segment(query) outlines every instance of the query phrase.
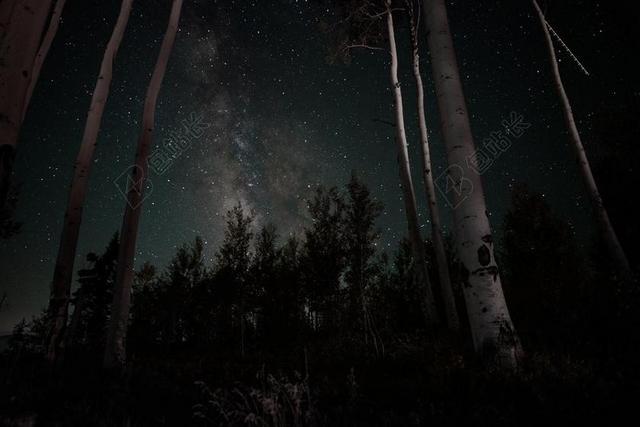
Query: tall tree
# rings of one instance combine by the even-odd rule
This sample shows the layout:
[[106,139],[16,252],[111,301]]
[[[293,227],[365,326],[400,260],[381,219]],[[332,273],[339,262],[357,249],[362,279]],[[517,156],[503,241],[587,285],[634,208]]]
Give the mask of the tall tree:
[[252,230],[253,214],[245,215],[242,207],[239,203],[232,210],[228,211],[224,239],[221,247],[216,255],[217,265],[216,277],[217,285],[217,296],[221,304],[221,309],[219,315],[219,326],[222,331],[223,338],[228,342],[232,342],[235,331],[238,327],[240,338],[240,353],[244,356],[245,333],[245,318],[248,301],[253,299],[252,290],[249,283],[249,274],[252,257],[250,252],[251,244],[254,238],[254,234]]
[[350,181],[347,185],[348,196],[345,219],[345,240],[347,271],[345,277],[348,287],[348,303],[349,325],[354,326],[360,326],[364,329],[367,322],[368,310],[366,298],[366,290],[372,283],[377,270],[374,260],[376,253],[376,245],[380,234],[376,226],[376,221],[383,209],[382,203],[372,197],[368,188],[353,172]]
[[407,217],[409,236],[416,266],[415,270],[417,279],[424,287],[425,299],[423,303],[423,308],[427,322],[432,324],[436,319],[436,311],[427,268],[424,242],[420,233],[415,192],[412,179],[407,140],[404,121],[403,102],[401,87],[398,77],[398,57],[395,36],[395,31],[391,4],[392,0],[385,0],[385,9],[387,33],[391,63],[389,72],[391,87],[394,96],[396,140],[398,152],[398,161],[405,205],[405,212]]
[[60,348],[62,357],[66,360],[68,354],[79,352],[79,356],[84,359],[91,357],[93,361],[99,363],[101,358],[94,359],[96,355],[100,355],[103,351],[105,339],[105,327],[109,314],[110,304],[115,277],[118,243],[118,233],[111,238],[102,256],[91,252],[87,255],[86,259],[90,267],[78,270],[78,282],[80,286],[74,294],[73,303],[74,309],[65,334],[64,344]]
[[337,52],[348,59],[347,54],[354,48],[363,48],[377,50],[385,50],[376,45],[387,40],[389,53],[391,58],[389,73],[394,102],[395,123],[393,125],[396,132],[395,139],[399,172],[407,222],[409,239],[412,249],[416,285],[422,288],[424,295],[422,301],[426,322],[430,324],[436,321],[436,310],[428,273],[424,243],[420,232],[415,193],[412,178],[405,127],[401,86],[398,80],[398,58],[393,17],[392,0],[360,0],[338,1],[334,0],[334,5],[340,18],[336,31],[339,47]]
[[480,175],[473,171],[468,162],[476,154],[451,34],[444,0],[423,0],[423,9],[426,25],[428,46],[430,51],[432,70],[448,162],[446,190],[452,189],[453,220],[458,254],[465,273],[463,288],[475,350],[504,367],[514,367],[517,363],[518,341],[505,300],[501,284],[500,274],[494,255],[493,240]]
[[54,7],[50,20],[49,25],[34,60],[32,71],[28,87],[25,96],[23,111],[23,120],[28,108],[43,65],[58,30],[62,13],[67,0],[57,0]]
[[115,368],[124,363],[126,358],[125,347],[125,340],[129,317],[131,288],[133,283],[134,273],[134,257],[139,223],[144,195],[144,186],[147,178],[148,168],[148,158],[151,152],[155,122],[155,112],[157,100],[175,39],[182,8],[183,0],[173,0],[169,21],[147,92],[143,115],[143,128],[139,140],[129,188],[127,194],[127,200],[122,224],[117,276],[112,307],[112,314],[108,331],[104,362],[106,367]]
[[601,238],[606,246],[610,257],[621,277],[626,278],[630,275],[630,266],[626,255],[619,241],[616,233],[612,225],[593,175],[573,114],[570,102],[565,90],[561,76],[553,42],[545,17],[536,0],[532,0],[544,33],[550,59],[555,86],[561,101],[565,123],[568,129],[570,141],[576,156],[580,173],[593,207]]
[[345,215],[345,203],[343,195],[334,187],[327,189],[319,186],[314,196],[308,202],[308,210],[312,223],[304,232],[305,239],[300,263],[303,277],[304,291],[308,306],[309,314],[312,318],[314,328],[321,328],[326,331],[333,328],[334,332],[338,322],[339,304],[338,298],[341,278],[345,270],[346,264],[346,253],[344,233]]
[[42,36],[51,5],[51,0],[6,0],[0,3],[0,209],[4,206],[9,190],[19,132],[22,124],[26,94],[30,83],[33,79],[33,67],[36,54],[41,45]]
[[66,326],[71,282],[84,203],[88,186],[88,181],[99,130],[112,79],[114,61],[125,31],[130,14],[133,0],[123,0],[118,17],[111,36],[105,50],[95,88],[92,97],[81,144],[74,167],[74,174],[72,179],[68,202],[63,225],[51,289],[51,294],[49,302],[50,330],[49,335],[47,357],[50,362],[55,360],[57,347],[60,343],[63,330]]
[[417,94],[417,110],[421,141],[422,163],[422,172],[425,191],[432,228],[431,236],[435,253],[440,287],[444,306],[444,310],[448,327],[453,330],[459,329],[459,320],[450,276],[448,263],[443,240],[440,215],[433,178],[431,159],[425,111],[424,88],[420,68],[419,46],[418,35],[420,17],[415,18],[414,9],[414,4],[412,0],[406,0],[407,9],[409,18],[409,25],[412,53],[412,65]]

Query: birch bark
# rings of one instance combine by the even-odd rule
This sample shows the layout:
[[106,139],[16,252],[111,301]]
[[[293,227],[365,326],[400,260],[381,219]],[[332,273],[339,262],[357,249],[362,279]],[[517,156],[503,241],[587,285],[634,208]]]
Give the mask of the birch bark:
[[464,279],[463,288],[474,346],[477,352],[502,368],[516,367],[519,345],[502,290],[500,275],[494,255],[493,241],[480,174],[473,171],[468,162],[476,153],[446,11],[444,0],[423,0],[423,9],[427,30],[427,41],[431,56],[431,65],[440,114],[442,130],[447,153],[448,167],[444,191],[452,196],[450,200],[453,207],[453,218],[457,252],[464,269]]
[[126,358],[126,336],[129,318],[131,295],[131,288],[133,283],[135,250],[138,230],[144,195],[144,186],[148,176],[148,158],[151,152],[153,140],[153,132],[155,124],[155,112],[157,100],[176,35],[182,7],[183,0],[173,0],[172,7],[168,25],[146,95],[143,116],[143,126],[139,140],[130,182],[120,236],[120,241],[115,285],[104,358],[104,366],[109,369],[118,368],[124,365]]
[[61,342],[63,331],[66,326],[72,277],[82,216],[82,212],[88,187],[88,181],[102,116],[109,93],[113,70],[113,63],[124,34],[130,14],[133,0],[123,0],[118,18],[104,54],[99,74],[92,97],[81,144],[74,167],[74,171],[60,241],[51,289],[51,293],[48,310],[50,323],[50,328],[48,340],[47,358],[49,362],[55,362],[57,349]]

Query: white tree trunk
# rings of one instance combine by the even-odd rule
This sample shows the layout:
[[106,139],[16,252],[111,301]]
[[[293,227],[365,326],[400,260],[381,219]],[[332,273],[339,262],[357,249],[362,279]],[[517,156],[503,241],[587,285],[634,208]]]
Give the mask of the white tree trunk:
[[65,6],[66,0],[57,0],[54,7],[47,31],[46,32],[39,49],[35,57],[31,75],[25,98],[22,115],[24,119],[29,106],[32,95],[40,75],[41,70],[43,65],[59,27],[62,12]]
[[127,201],[121,230],[116,279],[111,310],[111,318],[108,328],[104,362],[106,368],[119,368],[126,362],[126,336],[129,318],[131,293],[134,275],[134,263],[135,251],[138,229],[144,195],[144,188],[148,172],[148,158],[151,152],[157,100],[176,35],[182,7],[183,0],[174,0],[172,6],[169,22],[147,92],[143,115],[143,125],[137,148],[130,184],[127,194]]
[[432,226],[432,240],[434,247],[442,297],[444,306],[447,325],[451,330],[459,330],[459,320],[449,270],[448,263],[443,240],[439,209],[437,201],[433,179],[425,111],[423,82],[420,71],[417,27],[413,15],[410,13],[410,26],[412,49],[413,70],[417,92],[417,109],[420,132],[423,166],[422,170],[426,196],[428,203],[428,209]]
[[419,228],[415,193],[412,181],[404,119],[402,94],[398,77],[398,60],[394,26],[390,0],[386,0],[387,16],[387,26],[391,59],[390,74],[391,88],[393,92],[396,118],[396,140],[398,152],[398,161],[408,226],[409,237],[412,249],[416,277],[419,283],[423,288],[425,299],[422,303],[427,323],[436,323],[437,317],[433,295],[427,269],[424,243]]
[[74,166],[74,170],[55,268],[49,304],[50,327],[47,357],[50,362],[55,361],[57,348],[61,344],[62,333],[66,325],[72,276],[84,203],[88,186],[88,179],[105,104],[107,100],[112,79],[113,63],[126,28],[132,5],[133,0],[123,0],[118,18],[104,54],[99,74],[93,94],[78,155]]
[[35,56],[37,52],[50,8],[51,0],[4,0],[0,6],[0,140],[0,209],[5,205],[9,189],[19,131],[22,123],[25,95],[31,78],[31,74]]
[[518,341],[504,297],[498,267],[494,256],[493,243],[481,179],[468,165],[467,161],[474,156],[475,149],[452,40],[444,0],[424,0],[423,8],[427,30],[427,40],[430,51],[433,76],[441,119],[442,129],[448,160],[447,190],[451,189],[451,197],[457,252],[464,269],[464,293],[475,350],[485,357],[490,358],[501,367],[515,367],[517,363]]
[[630,265],[611,223],[591,170],[573,115],[571,106],[562,81],[553,43],[544,15],[536,1],[532,1],[538,15],[544,33],[552,68],[556,89],[561,100],[565,122],[569,132],[570,141],[576,155],[580,172],[590,198],[594,211],[602,240],[605,244],[610,257],[617,271],[624,279],[630,275]]

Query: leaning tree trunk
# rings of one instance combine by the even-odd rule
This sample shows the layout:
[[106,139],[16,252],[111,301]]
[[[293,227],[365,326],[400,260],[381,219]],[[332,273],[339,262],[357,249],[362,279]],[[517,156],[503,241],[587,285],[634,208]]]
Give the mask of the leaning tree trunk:
[[0,6],[0,150],[0,209],[5,205],[9,191],[19,132],[22,124],[25,97],[32,75],[32,69],[35,57],[38,50],[50,8],[51,0],[4,0]]
[[418,282],[424,289],[425,299],[422,304],[427,323],[435,323],[437,316],[426,263],[425,248],[419,228],[415,193],[412,181],[404,119],[402,94],[398,77],[398,59],[393,18],[390,0],[386,0],[386,9],[387,27],[391,60],[390,71],[390,78],[394,99],[396,122],[396,140],[398,152],[398,161],[408,226],[409,238],[411,245],[414,262],[416,278]]
[[108,369],[121,367],[125,363],[126,357],[126,345],[125,341],[129,319],[131,290],[134,273],[134,259],[137,234],[144,196],[144,187],[148,171],[148,158],[151,152],[157,100],[176,35],[182,7],[183,0],[174,0],[172,6],[168,25],[150,83],[147,92],[143,116],[143,127],[139,140],[130,182],[122,225],[115,285],[103,365]]
[[[409,9],[410,30],[412,49],[413,70],[417,92],[417,109],[420,131],[423,165],[423,178],[429,213],[432,226],[432,240],[436,257],[441,292],[444,306],[447,325],[451,330],[458,330],[460,325],[449,271],[448,263],[443,240],[439,209],[436,196],[433,178],[425,112],[423,83],[420,70],[418,38],[418,29],[411,9]],[[407,4],[408,9],[412,6]]]
[[25,97],[22,118],[25,116],[28,108],[43,65],[59,27],[62,12],[65,6],[66,0],[57,0],[54,7],[47,31],[46,32],[39,49],[35,57],[30,80]]
[[49,304],[50,328],[48,342],[47,359],[51,362],[55,361],[58,347],[61,343],[62,334],[67,322],[67,318],[71,283],[84,202],[88,186],[88,180],[100,125],[112,78],[113,64],[129,18],[133,0],[123,0],[118,18],[104,54],[99,74],[93,94],[80,148],[74,167],[74,174],[71,185],[54,273]]
[[600,237],[605,244],[609,255],[617,271],[624,279],[630,275],[630,265],[611,223],[591,170],[573,115],[571,106],[562,81],[553,43],[544,15],[536,1],[532,1],[538,15],[544,33],[550,59],[556,89],[561,100],[565,122],[569,132],[569,137],[577,158],[580,172],[593,206],[600,233]]
[[441,119],[442,131],[447,152],[448,166],[444,190],[452,193],[453,218],[458,254],[464,270],[464,293],[474,345],[477,352],[502,367],[516,367],[519,346],[502,290],[500,275],[494,255],[492,235],[480,176],[469,167],[468,160],[473,158],[475,149],[452,40],[444,0],[425,0],[423,9],[427,28],[427,40],[430,51],[433,76]]

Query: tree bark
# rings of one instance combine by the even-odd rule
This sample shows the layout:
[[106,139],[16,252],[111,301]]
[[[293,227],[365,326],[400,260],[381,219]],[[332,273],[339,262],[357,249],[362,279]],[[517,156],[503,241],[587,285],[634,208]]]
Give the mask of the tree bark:
[[493,243],[481,177],[470,168],[467,162],[475,154],[475,149],[452,40],[444,0],[423,0],[423,10],[427,28],[427,40],[431,55],[431,63],[448,162],[446,190],[454,189],[451,200],[457,251],[464,270],[464,294],[474,346],[477,352],[493,364],[503,368],[516,368],[519,346],[503,293],[499,271],[494,255]]
[[390,79],[394,100],[396,124],[396,140],[398,152],[398,161],[408,226],[409,238],[413,254],[416,278],[418,282],[424,289],[423,310],[428,324],[434,324],[437,318],[433,295],[427,269],[424,242],[420,233],[417,213],[416,200],[411,174],[407,140],[404,121],[403,104],[401,88],[398,79],[398,59],[393,18],[390,0],[386,0],[386,17],[391,61],[390,68]]
[[54,7],[47,31],[46,32],[39,49],[34,60],[31,76],[25,97],[22,116],[25,117],[29,106],[32,95],[40,75],[41,70],[43,65],[59,27],[62,12],[65,6],[66,0],[57,0]]
[[412,12],[409,13],[412,51],[412,63],[417,92],[417,110],[419,122],[423,167],[423,179],[432,229],[431,235],[435,253],[441,291],[447,325],[452,330],[458,330],[460,325],[449,271],[448,263],[443,240],[439,209],[436,196],[433,178],[424,101],[424,89],[420,69],[419,58],[418,29]]
[[143,116],[143,126],[139,140],[130,182],[122,225],[115,285],[111,313],[111,317],[108,329],[104,360],[104,366],[108,369],[118,369],[124,365],[126,358],[126,336],[129,318],[131,294],[134,272],[134,257],[139,223],[144,197],[144,187],[148,172],[148,158],[151,152],[157,100],[176,35],[182,7],[183,0],[174,0],[172,6],[168,25],[150,83],[147,92]]
[[126,28],[132,5],[133,0],[123,0],[118,18],[104,54],[99,74],[93,94],[81,144],[74,168],[74,174],[71,185],[54,273],[49,304],[50,328],[48,342],[47,359],[51,362],[55,362],[57,349],[61,342],[62,334],[67,322],[67,318],[72,275],[82,217],[82,212],[88,186],[88,180],[103,112],[109,93],[113,69],[113,63]]
[[568,129],[571,144],[575,153],[582,178],[593,207],[601,238],[605,244],[609,255],[618,274],[623,278],[628,278],[631,272],[628,260],[610,220],[591,170],[591,168],[574,119],[571,106],[562,81],[553,43],[544,15],[536,0],[532,0],[544,33],[550,59],[555,86],[561,101],[565,123]]
[[25,95],[32,76],[32,68],[49,12],[52,0],[5,0],[0,7],[0,53],[1,57],[0,72],[0,209],[5,205],[9,191],[19,131],[22,124],[23,113],[25,102]]

